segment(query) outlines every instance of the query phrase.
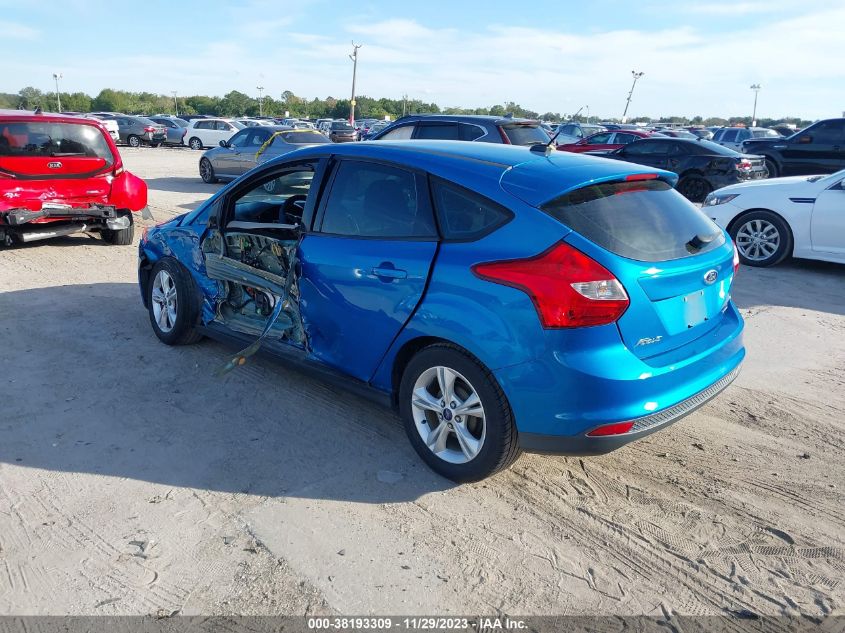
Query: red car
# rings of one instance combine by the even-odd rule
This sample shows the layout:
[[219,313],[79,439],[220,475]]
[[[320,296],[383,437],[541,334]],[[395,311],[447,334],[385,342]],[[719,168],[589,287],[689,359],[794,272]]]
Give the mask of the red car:
[[99,121],[73,116],[24,112],[13,110],[0,110],[0,246],[45,239],[81,232],[99,232],[104,240],[113,244],[126,245],[131,243],[134,235],[134,214],[146,208],[147,202],[146,182],[124,170],[121,157],[110,135]]
[[575,143],[570,144],[558,145],[556,149],[560,150],[579,153],[608,153],[624,146],[634,141],[650,137],[651,133],[635,130],[624,130],[614,131],[610,130],[593,134],[580,140]]

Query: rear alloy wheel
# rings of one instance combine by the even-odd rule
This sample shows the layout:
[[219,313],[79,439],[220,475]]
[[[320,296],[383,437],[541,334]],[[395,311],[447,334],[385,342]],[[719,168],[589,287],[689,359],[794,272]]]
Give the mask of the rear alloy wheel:
[[192,137],[189,142],[189,147],[194,150],[201,150],[203,147],[202,141],[200,139],[196,137]]
[[477,481],[509,466],[519,455],[518,437],[511,410],[506,398],[492,374],[478,361],[454,345],[439,344],[422,349],[409,363],[404,372],[400,387],[400,410],[407,435],[418,454],[435,472],[456,482]]
[[765,267],[778,264],[791,254],[793,240],[791,232],[785,222],[777,215],[768,211],[754,211],[741,216],[733,225],[730,232],[738,251],[741,263],[749,266]]
[[201,178],[205,183],[212,184],[218,182],[218,180],[214,172],[213,166],[208,158],[201,158],[199,165],[199,170]]
[[678,191],[686,198],[693,202],[702,202],[712,190],[711,186],[704,178],[697,176],[688,176],[681,179],[677,187]]
[[152,269],[147,290],[147,304],[151,323],[154,331],[160,340],[169,345],[181,345],[193,343],[203,338],[195,328],[197,313],[197,294],[189,274],[180,264],[171,258],[162,258]]
[[136,135],[129,135],[127,139],[127,143],[130,147],[137,148],[141,146],[141,138]]

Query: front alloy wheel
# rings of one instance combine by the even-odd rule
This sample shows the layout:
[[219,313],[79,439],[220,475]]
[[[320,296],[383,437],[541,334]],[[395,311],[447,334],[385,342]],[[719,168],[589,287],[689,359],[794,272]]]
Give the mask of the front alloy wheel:
[[756,211],[747,214],[739,219],[732,228],[731,233],[737,248],[742,264],[761,267],[771,266],[781,262],[792,252],[792,236],[784,221],[778,216],[773,213],[765,211]]
[[162,269],[156,275],[153,281],[151,297],[151,306],[155,322],[160,330],[164,333],[171,332],[176,323],[178,306],[178,298],[174,280],[166,270]]

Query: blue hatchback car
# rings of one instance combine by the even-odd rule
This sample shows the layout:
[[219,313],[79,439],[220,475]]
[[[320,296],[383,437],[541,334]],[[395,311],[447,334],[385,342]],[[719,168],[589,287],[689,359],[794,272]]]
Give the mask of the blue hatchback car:
[[193,343],[205,335],[244,346],[223,369],[234,368],[258,350],[397,407],[413,447],[435,471],[455,481],[476,481],[512,464],[521,451],[589,455],[605,453],[667,426],[714,397],[736,377],[744,354],[741,318],[730,297],[738,260],[729,236],[673,189],[676,175],[601,158],[503,145],[441,141],[390,142],[313,146],[257,167],[223,189],[196,210],[147,230],[139,246],[139,284],[155,335],[169,345]]

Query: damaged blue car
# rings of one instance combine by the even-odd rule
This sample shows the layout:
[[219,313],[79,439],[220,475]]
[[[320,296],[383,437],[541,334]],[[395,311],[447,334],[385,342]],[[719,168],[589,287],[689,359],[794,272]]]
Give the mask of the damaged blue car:
[[476,481],[510,465],[522,451],[590,456],[605,453],[667,426],[713,398],[736,377],[743,357],[742,320],[730,297],[738,261],[729,236],[674,190],[675,174],[589,156],[505,145],[441,141],[389,142],[312,146],[261,165],[219,191],[196,210],[147,230],[139,244],[139,284],[156,337],[168,345],[194,344],[204,336],[230,341],[238,350],[220,368],[233,371],[258,351],[396,407],[416,453],[435,471],[455,481]]

